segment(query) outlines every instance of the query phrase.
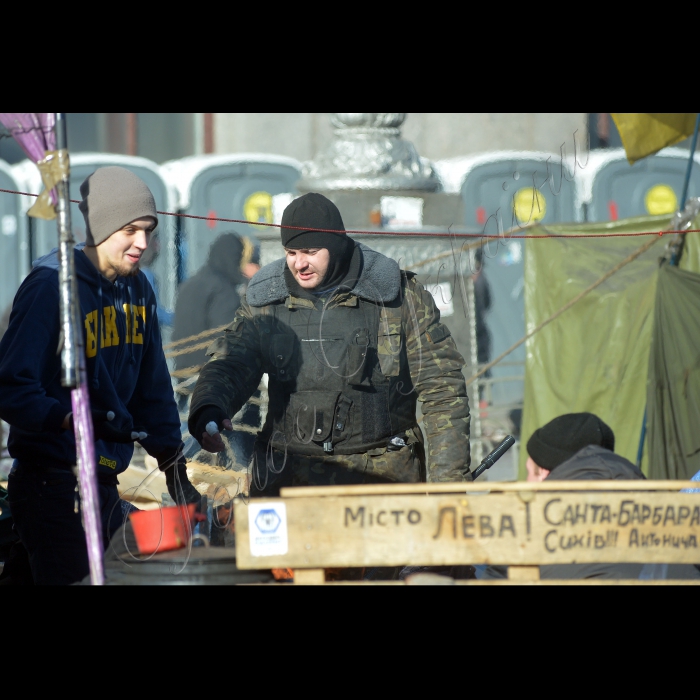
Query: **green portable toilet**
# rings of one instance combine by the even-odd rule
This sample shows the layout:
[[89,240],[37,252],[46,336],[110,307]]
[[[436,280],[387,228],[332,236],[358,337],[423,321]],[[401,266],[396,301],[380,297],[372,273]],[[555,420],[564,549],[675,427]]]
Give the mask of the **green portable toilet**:
[[[591,151],[588,163],[577,175],[579,189],[578,198],[580,205],[586,213],[586,220],[590,222],[604,222],[639,216],[672,214],[679,208],[689,157],[689,151],[676,148],[667,148],[632,165],[628,162],[624,149]],[[688,190],[688,198],[700,196],[700,159],[696,156]]]
[[[130,170],[145,182],[153,194],[158,211],[176,211],[176,193],[162,178],[157,164],[145,158],[103,153],[80,153],[71,155],[70,199],[80,200],[80,184],[98,168],[116,165]],[[159,321],[167,326],[168,310],[174,309],[177,281],[176,277],[177,263],[176,235],[177,227],[176,217],[160,215],[155,241],[159,251],[154,261],[145,269],[146,273],[155,284],[160,306]],[[32,262],[58,246],[57,222],[29,218],[30,248],[27,259]],[[27,192],[39,192],[43,186],[36,166],[28,160],[15,166],[15,171],[23,181]],[[71,216],[74,235],[77,242],[85,242],[85,225],[83,216],[75,202],[71,204]]]
[[218,222],[213,219],[220,218],[270,223],[281,217],[279,210],[289,201],[295,192],[295,186],[301,175],[301,163],[289,157],[261,154],[195,156],[171,161],[160,166],[165,179],[176,188],[180,198],[179,209],[181,213],[204,217],[203,220],[181,218],[180,226],[181,279],[191,277],[206,261],[211,244],[224,233],[233,231],[253,239],[279,239],[279,229],[235,223]]
[[[28,272],[27,257],[27,232],[22,210],[34,203],[34,197],[27,204],[23,200],[31,199],[22,196],[5,192],[0,192],[0,317],[11,303],[20,284]],[[10,165],[0,159],[0,189],[18,191],[20,188],[14,176]]]

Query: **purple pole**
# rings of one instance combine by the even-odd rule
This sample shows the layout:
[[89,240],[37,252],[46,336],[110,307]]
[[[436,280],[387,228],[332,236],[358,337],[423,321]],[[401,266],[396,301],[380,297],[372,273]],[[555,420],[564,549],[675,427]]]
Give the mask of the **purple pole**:
[[95,455],[92,423],[82,350],[82,343],[79,349],[81,354],[80,371],[80,385],[71,392],[78,467],[78,475],[83,521],[87,545],[91,585],[104,585],[102,532],[95,466]]
[[61,323],[63,333],[61,385],[72,388],[71,394],[82,518],[86,538],[91,584],[104,585],[103,549],[98,489],[97,485],[92,421],[87,387],[82,329],[79,323],[79,300],[75,270],[74,251],[75,242],[72,231],[69,195],[69,169],[65,113],[56,113],[56,145],[59,159],[65,158],[66,168],[64,178],[57,184],[58,200],[57,207],[59,239],[59,292]]
[[44,159],[47,152],[58,150],[57,159],[65,165],[64,177],[50,193],[51,201],[56,204],[59,239],[59,290],[62,341],[61,353],[62,357],[61,382],[63,386],[71,389],[81,507],[88,552],[91,584],[102,585],[104,580],[102,556],[103,552],[99,498],[97,487],[93,430],[87,386],[82,331],[73,252],[75,243],[72,232],[69,197],[69,167],[65,113],[0,113],[0,123],[6,127],[31,160],[36,163]]

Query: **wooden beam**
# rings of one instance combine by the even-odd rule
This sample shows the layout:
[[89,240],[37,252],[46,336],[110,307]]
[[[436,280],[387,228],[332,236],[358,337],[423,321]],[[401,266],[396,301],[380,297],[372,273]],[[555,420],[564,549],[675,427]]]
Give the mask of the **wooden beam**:
[[539,566],[508,566],[508,579],[512,581],[540,581],[540,573]]
[[432,483],[374,484],[345,486],[290,487],[281,489],[280,497],[287,498],[328,497],[370,495],[430,494],[489,492],[552,491],[680,491],[681,489],[700,488],[699,482],[674,480],[625,480],[623,481],[556,481],[534,482],[466,482]]
[[490,564],[530,566],[549,564],[607,562],[700,563],[700,499],[699,495],[662,492],[550,492],[522,491],[496,494],[364,495],[339,497],[235,500],[237,564],[241,569],[282,568],[305,569],[366,566]]
[[294,584],[299,585],[320,585],[325,584],[325,573],[323,569],[294,569]]

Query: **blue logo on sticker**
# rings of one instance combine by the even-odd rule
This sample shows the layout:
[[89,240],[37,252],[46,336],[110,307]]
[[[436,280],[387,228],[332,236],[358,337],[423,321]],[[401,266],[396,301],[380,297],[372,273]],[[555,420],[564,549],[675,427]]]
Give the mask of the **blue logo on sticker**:
[[260,532],[266,534],[271,534],[275,533],[281,523],[281,518],[274,509],[266,509],[259,512],[255,520],[255,524]]

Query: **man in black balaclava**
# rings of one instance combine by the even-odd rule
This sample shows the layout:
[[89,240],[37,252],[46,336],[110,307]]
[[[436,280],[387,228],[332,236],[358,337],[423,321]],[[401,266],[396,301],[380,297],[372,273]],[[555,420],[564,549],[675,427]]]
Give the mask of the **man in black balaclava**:
[[283,213],[282,224],[282,244],[287,254],[287,266],[284,273],[289,288],[308,298],[310,293],[316,297],[323,297],[338,289],[344,281],[350,290],[359,277],[362,256],[354,241],[346,235],[344,225],[339,211],[330,201],[320,194],[311,193],[292,202]]
[[[225,449],[219,432],[249,397],[264,373],[269,377],[269,406],[265,425],[258,435],[252,465],[251,496],[274,496],[282,486],[337,484],[470,480],[469,409],[462,369],[463,361],[447,328],[442,324],[432,296],[394,261],[349,238],[337,207],[323,195],[311,193],[292,201],[282,216],[281,240],[286,257],[262,268],[252,279],[236,316],[224,335],[209,348],[210,361],[202,369],[193,394],[189,418],[190,433],[211,453]],[[416,401],[423,401],[424,426],[429,445],[427,461],[416,417]]]

